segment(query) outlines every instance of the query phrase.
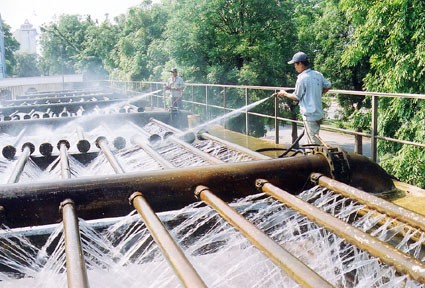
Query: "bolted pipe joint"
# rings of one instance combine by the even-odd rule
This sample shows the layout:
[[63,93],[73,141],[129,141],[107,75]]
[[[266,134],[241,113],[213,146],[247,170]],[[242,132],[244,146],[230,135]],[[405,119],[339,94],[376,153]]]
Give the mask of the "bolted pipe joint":
[[196,199],[200,200],[201,198],[202,191],[203,192],[209,190],[211,190],[207,187],[202,185],[197,185],[199,186],[196,186],[194,193]]
[[135,198],[139,197],[143,197],[143,194],[140,192],[134,192],[133,195],[132,193],[128,199],[130,207],[131,206],[133,206],[133,202],[135,199]]
[[16,154],[16,148],[12,145],[6,145],[2,150],[2,154],[5,158],[9,160],[13,160]]
[[264,185],[269,183],[267,180],[263,179],[257,179],[255,183],[256,189],[260,191],[262,191],[262,189]]
[[101,149],[101,143],[108,144],[108,142],[106,138],[107,137],[101,136],[100,136],[96,139],[95,143],[96,147],[100,149]]
[[312,173],[310,176],[310,180],[313,184],[318,185],[319,181],[319,179],[323,176],[324,176],[323,174],[319,173]]
[[62,213],[64,207],[69,204],[73,206],[75,206],[75,202],[71,199],[69,199],[69,198],[65,200],[60,203],[59,208],[59,212]]
[[51,143],[45,142],[47,143],[42,143],[39,147],[39,152],[44,156],[50,156],[52,153],[53,149],[53,145],[49,144]]
[[61,146],[63,143],[66,147],[68,151],[70,147],[70,143],[66,140],[59,140],[57,144],[57,147],[59,151]]
[[30,152],[30,156],[35,150],[35,148],[34,144],[31,143],[31,142],[27,142],[23,144],[22,147],[21,151],[24,151],[25,148],[29,148]]

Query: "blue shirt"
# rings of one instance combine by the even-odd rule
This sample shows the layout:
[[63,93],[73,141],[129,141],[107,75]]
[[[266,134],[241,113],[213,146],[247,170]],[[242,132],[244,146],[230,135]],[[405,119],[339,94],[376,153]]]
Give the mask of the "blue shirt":
[[295,87],[295,91],[294,93],[298,100],[299,100],[300,110],[304,120],[311,121],[317,121],[323,118],[322,98],[323,88],[331,88],[331,83],[324,77],[322,73],[311,69],[306,69],[298,75]]

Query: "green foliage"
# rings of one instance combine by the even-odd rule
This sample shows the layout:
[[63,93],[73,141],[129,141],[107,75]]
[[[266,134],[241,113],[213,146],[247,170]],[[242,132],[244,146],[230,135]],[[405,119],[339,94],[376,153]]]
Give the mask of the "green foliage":
[[[423,80],[425,75],[425,2],[420,0],[409,0],[359,1],[341,0],[342,6],[347,16],[353,22],[353,39],[342,57],[347,65],[354,65],[365,58],[370,62],[370,68],[364,80],[366,89],[373,91],[417,93],[425,93],[425,84]],[[400,99],[396,98],[381,100],[379,108],[380,122],[379,133],[384,136],[423,143],[424,112],[425,108],[423,102],[411,99]],[[380,141],[378,147],[380,155],[385,155],[381,161],[382,165],[391,173],[398,176],[404,181],[423,185],[425,179],[423,173],[417,173],[417,169],[423,166],[423,152],[419,149],[396,143]]]
[[6,74],[13,74],[14,68],[16,64],[16,59],[14,55],[14,52],[18,50],[20,45],[10,32],[10,28],[11,28],[7,23],[3,22],[2,21],[2,25],[4,36],[5,58],[6,70]]
[[16,65],[14,70],[14,74],[18,77],[30,77],[39,76],[42,74],[41,73],[38,67],[39,67],[37,56],[36,54],[22,53],[18,53],[15,55],[16,61]]

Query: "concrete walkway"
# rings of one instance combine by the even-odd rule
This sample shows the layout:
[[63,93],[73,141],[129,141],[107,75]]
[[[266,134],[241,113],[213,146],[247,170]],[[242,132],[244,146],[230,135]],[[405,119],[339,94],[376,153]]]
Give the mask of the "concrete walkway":
[[[348,152],[354,152],[354,145],[355,141],[353,135],[349,135],[336,132],[332,132],[321,129],[319,135],[325,142],[331,146],[338,146]],[[279,133],[279,143],[287,146],[291,145],[292,141],[292,135],[291,137],[292,130],[291,125],[280,126]],[[362,144],[363,151],[363,155],[371,157],[371,148],[370,139],[366,138],[363,138],[363,146]],[[269,140],[274,141],[275,137],[275,130],[273,126],[266,134],[264,138]],[[300,141],[300,145],[307,144],[307,137],[305,134]],[[303,127],[298,127],[298,135],[300,135],[303,130]]]

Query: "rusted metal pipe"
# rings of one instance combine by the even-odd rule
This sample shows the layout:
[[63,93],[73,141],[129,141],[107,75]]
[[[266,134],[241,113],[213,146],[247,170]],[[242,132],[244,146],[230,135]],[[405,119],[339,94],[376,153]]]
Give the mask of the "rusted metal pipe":
[[15,138],[14,144],[5,146],[2,150],[2,154],[6,159],[11,160],[15,157],[16,153],[16,148],[15,148],[21,140],[23,136],[27,129],[25,126]]
[[199,275],[186,257],[183,252],[168,232],[159,219],[146,200],[140,192],[134,192],[129,199],[130,203],[138,212],[142,218],[146,226],[149,230],[153,238],[160,248],[165,257],[172,267],[180,280],[185,287],[207,287]]
[[60,152],[61,175],[62,179],[67,179],[71,178],[71,174],[69,164],[68,154],[68,150],[70,147],[69,141],[65,140],[60,140],[57,145],[57,147]]
[[425,284],[425,264],[417,259],[400,251],[389,244],[378,239],[368,234],[333,216],[322,211],[318,208],[294,196],[270,183],[266,180],[258,179],[256,184],[259,189],[281,202],[305,216],[313,222],[321,226],[359,248],[366,251],[373,256],[378,258],[383,262],[394,267],[399,273],[407,274],[413,279]]
[[250,222],[232,208],[226,203],[218,197],[205,186],[200,185],[195,188],[195,196],[205,202],[215,210],[228,222],[239,231],[257,248],[270,259],[279,267],[289,275],[292,279],[303,287],[309,287],[313,288],[318,287],[333,287],[332,285],[298,259]]
[[101,136],[96,139],[95,143],[98,148],[102,150],[102,151],[114,170],[116,174],[124,174],[125,172],[123,168],[117,160],[111,150],[109,149],[108,144],[106,137]]
[[89,285],[83,252],[81,242],[78,219],[76,215],[75,206],[74,202],[70,199],[68,199],[60,203],[60,210],[62,214],[65,243],[66,260],[67,280],[68,288],[88,288]]
[[35,147],[32,143],[28,142],[22,145],[22,152],[10,176],[7,183],[9,184],[16,183],[18,182],[27,161],[30,155],[35,151]]
[[425,216],[416,213],[399,206],[366,192],[330,178],[318,173],[313,173],[310,178],[314,183],[347,197],[367,206],[381,213],[385,214],[409,225],[420,229],[425,232]]
[[[60,202],[66,198],[72,198],[78,205],[79,216],[87,220],[103,217],[113,217],[127,215],[130,211],[127,201],[122,201],[135,191],[143,190],[146,198],[155,211],[163,211],[179,209],[194,202],[193,195],[193,189],[200,184],[214,188],[215,193],[226,201],[231,201],[236,197],[243,197],[256,192],[254,187],[255,179],[266,178],[272,183],[292,193],[297,194],[304,190],[312,187],[309,177],[312,172],[321,173],[330,177],[330,170],[329,165],[325,157],[319,154],[300,157],[293,157],[277,159],[252,161],[228,164],[219,164],[197,167],[189,167],[156,171],[146,171],[107,176],[96,176],[70,179],[66,181],[59,180],[8,185],[0,185],[0,203],[6,211],[3,223],[10,227],[15,227],[55,223],[56,219],[54,215]],[[385,175],[390,181],[391,185],[384,185],[384,179],[370,179],[370,184],[365,183],[369,178],[352,175],[363,180],[352,185],[375,187],[370,192],[385,192],[393,189],[393,183],[389,175]],[[372,167],[368,170],[359,170],[357,173],[378,174]],[[354,157],[349,157],[350,167],[355,167],[358,155]]]

